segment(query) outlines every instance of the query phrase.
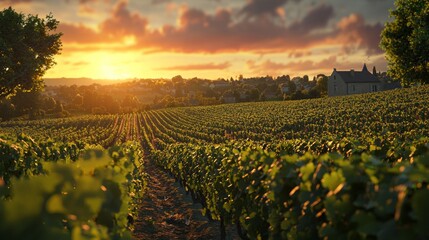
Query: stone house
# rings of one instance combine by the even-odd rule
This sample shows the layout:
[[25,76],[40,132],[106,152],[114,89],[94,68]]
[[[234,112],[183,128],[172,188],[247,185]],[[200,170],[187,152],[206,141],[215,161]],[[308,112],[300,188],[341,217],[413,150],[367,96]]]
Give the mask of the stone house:
[[347,71],[336,71],[335,67],[328,81],[328,96],[339,96],[355,94],[360,94],[365,93],[382,91],[384,87],[383,82],[379,78],[368,71],[366,64],[364,64],[362,71],[357,71],[353,70]]

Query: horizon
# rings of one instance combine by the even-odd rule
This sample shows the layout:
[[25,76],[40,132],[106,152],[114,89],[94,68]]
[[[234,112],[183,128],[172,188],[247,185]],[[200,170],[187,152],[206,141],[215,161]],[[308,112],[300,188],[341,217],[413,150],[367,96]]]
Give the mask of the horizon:
[[180,74],[184,79],[197,78],[214,80],[236,78],[240,75],[247,78],[270,75],[274,77],[283,75],[312,77],[318,74],[330,75],[333,69],[360,69],[365,62],[370,69],[374,66],[381,72],[388,70],[383,51],[379,48],[380,34],[388,18],[389,9],[393,8],[393,3],[387,0],[350,2],[345,3],[340,0],[328,0],[320,2],[312,0],[279,0],[197,1],[150,0],[146,1],[106,0],[77,1],[31,0],[23,1],[8,0],[0,2],[0,8],[4,9],[10,6],[16,10],[25,14],[36,14],[43,17],[51,12],[60,23],[58,31],[62,32],[63,49],[61,55],[56,56],[56,64],[43,78],[87,78],[113,81],[129,79],[169,79]]
[[[112,79],[110,78],[97,78],[85,77],[43,77],[44,80],[56,80],[60,79],[67,80],[83,80],[85,79],[96,82],[96,81],[113,82],[111,83],[125,82],[139,80],[167,80],[167,81],[171,80],[174,76],[170,78],[143,78],[139,77],[119,78]],[[194,77],[184,78],[186,80],[190,80],[196,78],[200,80],[216,81],[221,80],[225,80],[229,81],[232,78],[234,80],[238,80],[238,78],[231,77],[231,78],[219,78],[215,79],[203,78],[195,76]],[[270,75],[260,76],[242,77],[245,79],[263,77],[268,76],[274,79],[284,76],[289,74],[283,74],[285,75],[272,76]],[[329,77],[330,74],[319,73],[314,75],[307,75],[310,82],[315,78],[321,74]],[[336,69],[335,67],[335,71],[348,71],[352,70],[357,71],[363,71],[358,68],[342,69]],[[290,79],[297,78],[303,78],[306,74],[303,75],[289,75]],[[376,71],[382,73],[382,71]],[[331,70],[334,71],[334,69]]]

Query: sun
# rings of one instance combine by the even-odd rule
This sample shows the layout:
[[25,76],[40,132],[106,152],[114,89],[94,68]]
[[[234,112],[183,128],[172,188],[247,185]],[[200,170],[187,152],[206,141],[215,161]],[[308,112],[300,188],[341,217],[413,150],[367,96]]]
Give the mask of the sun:
[[131,76],[130,72],[126,70],[127,68],[120,63],[116,62],[111,56],[108,57],[106,56],[101,59],[97,65],[98,65],[98,73],[96,74],[99,78],[113,80],[126,79],[131,78]]
[[99,68],[99,75],[98,73],[99,78],[112,80],[116,80],[130,78],[130,75],[124,72],[122,72],[117,68],[119,67],[107,64],[105,65],[100,65]]

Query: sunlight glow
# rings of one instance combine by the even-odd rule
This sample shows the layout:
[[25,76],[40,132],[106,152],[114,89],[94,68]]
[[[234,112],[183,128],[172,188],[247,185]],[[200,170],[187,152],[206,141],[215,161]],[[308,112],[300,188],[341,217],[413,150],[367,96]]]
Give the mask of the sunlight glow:
[[131,78],[131,76],[130,74],[123,71],[116,66],[112,65],[108,63],[109,64],[99,64],[99,66],[98,68],[100,72],[96,75],[100,76],[100,78],[105,79],[109,79],[113,80],[118,79],[124,79]]

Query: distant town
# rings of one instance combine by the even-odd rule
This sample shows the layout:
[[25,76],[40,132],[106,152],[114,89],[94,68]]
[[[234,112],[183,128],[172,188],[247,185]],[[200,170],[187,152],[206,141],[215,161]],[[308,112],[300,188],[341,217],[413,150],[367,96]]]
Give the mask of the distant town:
[[362,71],[337,71],[335,68],[330,76],[320,74],[310,79],[307,75],[291,78],[288,74],[276,77],[268,76],[245,78],[241,75],[236,78],[211,80],[197,78],[185,79],[178,75],[170,79],[136,79],[119,81],[105,80],[95,80],[87,78],[75,78],[45,79],[45,89],[41,92],[20,93],[0,105],[1,118],[5,120],[22,116],[29,116],[30,120],[46,117],[62,117],[79,114],[107,114],[124,113],[136,111],[171,107],[198,106],[246,102],[294,100],[346,95],[387,90],[401,87],[399,83],[391,80],[386,73],[377,72],[374,66],[371,74],[365,64]]

